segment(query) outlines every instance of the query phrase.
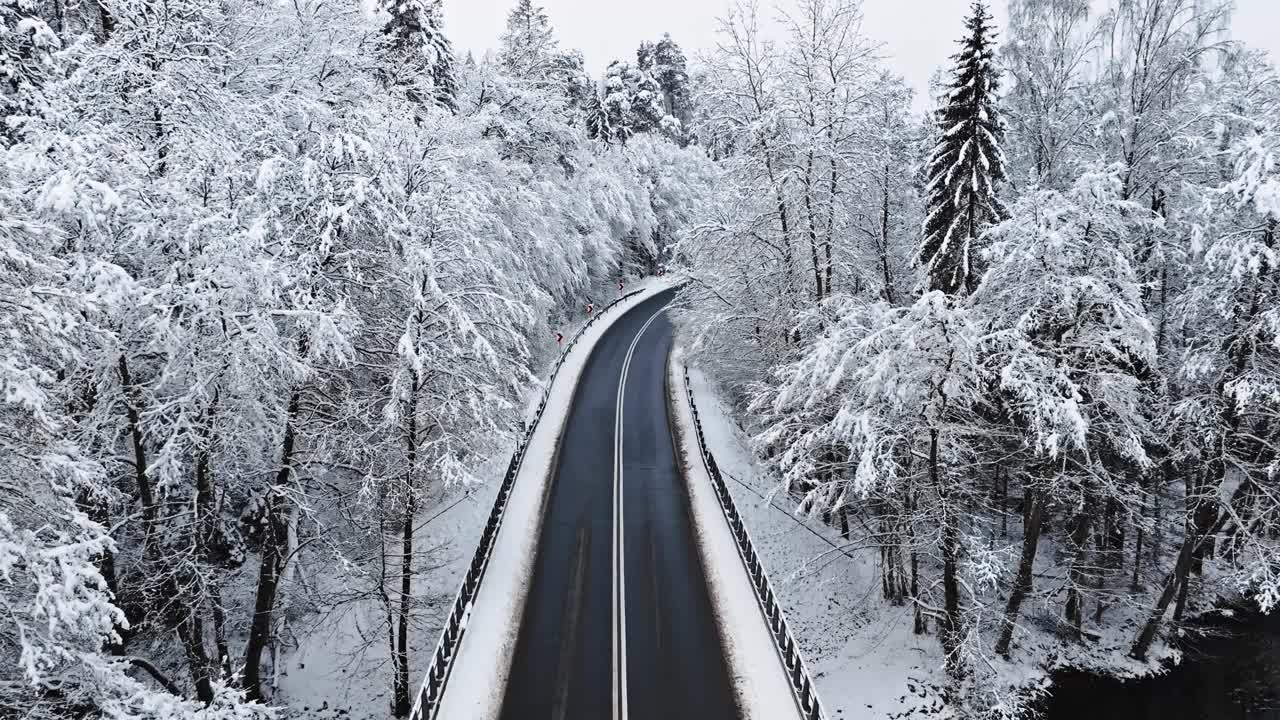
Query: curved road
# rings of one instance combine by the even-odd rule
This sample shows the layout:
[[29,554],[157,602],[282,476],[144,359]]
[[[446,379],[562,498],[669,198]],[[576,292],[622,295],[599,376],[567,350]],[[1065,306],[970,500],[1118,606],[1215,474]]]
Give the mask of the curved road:
[[596,346],[577,387],[548,496],[528,600],[525,607],[501,714],[505,720],[659,720],[728,720],[739,716],[689,516],[687,497],[675,455],[666,410],[664,369],[673,331],[663,309],[675,293],[670,289],[640,304],[615,322]]

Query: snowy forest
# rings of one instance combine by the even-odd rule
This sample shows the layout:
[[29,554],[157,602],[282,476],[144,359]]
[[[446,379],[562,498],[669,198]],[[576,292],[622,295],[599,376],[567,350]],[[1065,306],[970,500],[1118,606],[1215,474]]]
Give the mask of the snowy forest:
[[676,117],[687,112],[681,50],[659,37],[635,63],[618,63],[604,95],[583,69],[581,55],[560,49],[545,13],[526,0],[512,8],[500,52],[482,62],[455,56],[442,29],[440,2],[410,0],[378,6],[322,0],[297,3],[2,0],[0,15],[0,398],[0,717],[245,718],[268,712],[279,644],[325,618],[317,609],[370,604],[382,625],[367,632],[385,661],[372,679],[389,709],[404,716],[410,702],[410,638],[426,654],[434,640],[418,623],[431,595],[457,590],[416,586],[414,568],[431,562],[430,549],[414,545],[414,531],[442,502],[438,489],[489,481],[489,457],[508,452],[530,388],[555,352],[554,330],[594,297],[613,298],[619,275],[650,273],[712,175],[710,159],[689,144]]
[[494,482],[558,351],[556,333],[583,320],[583,304],[613,300],[621,282],[669,271],[688,276],[678,302],[681,340],[724,394],[788,508],[833,528],[849,550],[874,558],[882,606],[910,608],[915,634],[937,638],[939,680],[957,717],[1021,717],[1043,690],[1019,670],[1051,662],[1113,674],[1158,667],[1181,620],[1240,602],[1269,612],[1280,600],[1280,86],[1269,56],[1231,40],[1229,2],[1206,0],[1008,0],[1008,26],[997,30],[986,3],[974,2],[922,104],[863,22],[860,0],[788,0],[773,7],[742,0],[724,8],[714,48],[683,48],[669,35],[618,52],[600,78],[556,38],[553,19],[532,0],[502,2],[506,31],[484,57],[453,51],[442,0],[223,0],[0,0],[0,687],[0,718],[311,718],[277,689],[284,658],[312,631],[357,606],[368,620],[359,654],[379,717],[406,716],[450,587],[421,580],[443,553],[414,535],[476,487]]

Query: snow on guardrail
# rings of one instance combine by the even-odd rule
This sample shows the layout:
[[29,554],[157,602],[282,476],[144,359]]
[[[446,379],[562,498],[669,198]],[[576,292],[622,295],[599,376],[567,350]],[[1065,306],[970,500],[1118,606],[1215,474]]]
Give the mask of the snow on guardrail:
[[744,522],[735,505],[729,490],[714,457],[707,446],[689,377],[688,368],[683,367],[683,378],[699,452],[704,463],[722,511],[731,531],[760,608],[779,656],[786,669],[790,685],[802,715],[809,720],[822,720],[824,717],[814,684],[801,656],[797,644],[785,618]]

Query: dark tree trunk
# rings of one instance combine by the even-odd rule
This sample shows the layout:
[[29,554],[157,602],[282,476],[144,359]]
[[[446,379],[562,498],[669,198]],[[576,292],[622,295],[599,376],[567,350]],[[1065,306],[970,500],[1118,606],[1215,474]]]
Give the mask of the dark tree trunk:
[[[1145,505],[1139,510],[1135,538],[1135,548],[1133,558],[1133,567],[1130,587],[1132,592],[1137,592],[1140,588],[1140,576],[1145,540]],[[1140,490],[1147,491],[1148,477],[1144,471],[1139,477]]]
[[233,677],[229,646],[226,633],[226,620],[220,582],[212,582],[210,589],[209,598],[212,612],[215,647],[217,654],[218,666],[223,682],[231,682]]
[[1073,552],[1068,573],[1069,581],[1064,615],[1066,620],[1075,631],[1077,639],[1082,638],[1083,601],[1080,589],[1089,581],[1085,568],[1088,552],[1088,541],[1091,525],[1094,502],[1086,495],[1084,508],[1072,519],[1069,540]]
[[955,679],[963,675],[963,666],[959,653],[962,631],[958,570],[960,550],[959,519],[951,505],[952,499],[942,473],[938,430],[930,429],[929,467],[930,481],[938,493],[941,506],[944,606],[940,635],[946,657],[945,661],[948,674]]
[[271,637],[274,608],[281,575],[288,560],[289,528],[289,500],[286,489],[292,484],[295,447],[295,425],[300,403],[300,394],[296,389],[290,397],[280,464],[273,487],[269,488],[265,500],[265,526],[262,542],[261,561],[254,613],[246,646],[244,678],[247,697],[252,700],[263,700],[261,672],[261,656]]
[[820,304],[825,296],[821,266],[819,255],[817,230],[812,199],[812,186],[813,152],[808,153],[804,182],[805,186],[804,199],[807,218],[807,231],[811,254],[811,259],[815,285],[815,301]]
[[1102,571],[1098,573],[1096,587],[1098,591],[1094,617],[1094,624],[1101,624],[1106,606],[1103,591],[1106,587],[1107,577],[1112,574],[1118,575],[1122,567],[1124,539],[1124,527],[1119,517],[1119,503],[1113,498],[1108,498],[1105,504],[1102,532],[1098,534],[1097,541],[1099,552],[1099,566]]
[[155,502],[148,472],[148,462],[143,434],[140,421],[139,401],[126,358],[122,353],[118,360],[117,368],[121,381],[125,402],[127,429],[132,447],[134,464],[134,477],[142,507],[144,546],[144,556],[150,557],[153,550],[153,533],[156,514]]
[[890,168],[887,164],[884,168],[883,187],[881,202],[880,244],[879,252],[882,275],[884,284],[884,299],[891,305],[897,305],[896,293],[892,277],[889,258],[889,233],[890,207],[889,188]]
[[1002,472],[997,471],[1000,477],[1000,500],[1001,522],[1001,537],[1008,537],[1008,482],[1009,474],[1007,470]]
[[102,31],[102,35],[101,39],[104,43],[109,40],[116,26],[116,22],[114,17],[103,2],[100,1],[95,3],[98,10]]
[[202,702],[206,704],[212,703],[214,696],[208,656],[204,645],[203,624],[200,618],[201,608],[190,605],[184,609],[187,615],[178,622],[178,631],[198,698]]
[[412,589],[413,534],[416,511],[416,491],[414,485],[418,455],[417,451],[419,438],[416,411],[418,394],[420,386],[419,380],[415,377],[412,386],[408,406],[406,436],[407,468],[405,479],[406,500],[402,530],[402,537],[399,606],[396,621],[396,634],[392,649],[394,669],[393,688],[394,714],[399,717],[406,717],[410,711],[408,663],[408,628]]
[[1042,491],[1028,489],[1024,491],[1024,528],[1020,561],[1016,579],[1006,607],[1003,626],[995,648],[996,652],[1007,659],[1011,642],[1021,607],[1026,597],[1033,590],[1033,570],[1042,524],[1046,501],[1045,495]]
[[1195,542],[1188,527],[1188,533],[1183,542],[1173,572],[1166,578],[1162,592],[1155,606],[1131,648],[1130,655],[1139,660],[1144,660],[1163,620],[1164,616],[1178,589],[1184,584],[1190,569],[1194,552]]

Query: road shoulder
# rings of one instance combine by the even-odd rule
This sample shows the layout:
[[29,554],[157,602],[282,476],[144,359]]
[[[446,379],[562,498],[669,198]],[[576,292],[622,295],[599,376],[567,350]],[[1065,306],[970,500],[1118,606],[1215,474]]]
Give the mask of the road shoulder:
[[684,363],[682,350],[675,344],[668,362],[666,383],[668,405],[677,456],[684,476],[692,524],[737,702],[744,718],[750,720],[782,720],[801,717],[785,667],[778,653],[732,533],[715,493],[710,476],[696,447],[692,410],[683,386]]

